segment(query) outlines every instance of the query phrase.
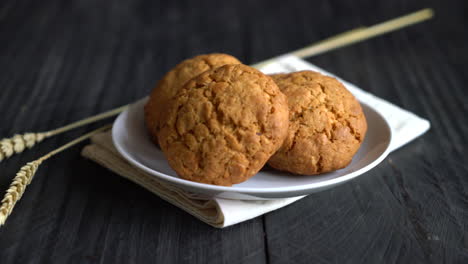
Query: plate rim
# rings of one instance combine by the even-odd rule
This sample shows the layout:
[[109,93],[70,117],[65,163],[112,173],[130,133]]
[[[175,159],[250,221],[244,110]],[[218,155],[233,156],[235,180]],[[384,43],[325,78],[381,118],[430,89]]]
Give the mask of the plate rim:
[[393,138],[392,130],[390,125],[384,115],[380,111],[366,103],[361,101],[358,101],[373,111],[382,119],[389,134],[389,139],[386,148],[379,157],[364,167],[360,169],[339,177],[319,182],[295,186],[283,187],[260,188],[228,186],[223,186],[194,182],[160,172],[152,169],[139,162],[132,157],[118,144],[116,139],[117,129],[115,124],[122,121],[126,117],[128,118],[129,112],[132,108],[145,102],[148,98],[148,96],[133,103],[114,120],[112,131],[112,140],[113,144],[119,153],[121,155],[132,165],[142,170],[151,175],[161,179],[161,180],[193,189],[201,189],[212,192],[233,192],[247,194],[263,194],[278,193],[283,194],[293,192],[304,192],[304,191],[332,186],[339,183],[344,182],[363,174],[375,167],[387,157],[390,152],[390,148]]

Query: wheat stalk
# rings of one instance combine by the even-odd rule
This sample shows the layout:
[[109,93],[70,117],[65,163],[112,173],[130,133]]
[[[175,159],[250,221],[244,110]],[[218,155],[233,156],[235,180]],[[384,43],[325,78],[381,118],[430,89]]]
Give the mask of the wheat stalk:
[[118,114],[128,108],[128,104],[123,106],[119,107],[88,118],[77,121],[65,126],[45,132],[33,133],[17,134],[10,138],[5,138],[0,140],[0,162],[5,159],[11,157],[12,155],[22,153],[26,149],[32,148],[33,146],[47,138],[66,132],[75,128],[79,127],[104,119]]
[[[4,197],[1,202],[0,209],[0,226],[4,225],[4,224],[8,217],[11,213],[15,205],[20,199],[24,193],[25,189],[31,182],[33,178],[41,163],[60,152],[65,150],[87,139],[96,134],[105,130],[109,129],[112,125],[107,125],[86,134],[52,151],[36,160],[29,162],[21,168],[14,178]],[[14,148],[9,146],[8,149],[9,153],[15,151]],[[18,144],[27,144],[25,140],[25,142]],[[17,140],[23,140],[22,138]]]
[[[424,9],[419,11],[390,20],[368,27],[361,27],[347,31],[311,45],[295,51],[288,53],[301,58],[305,58],[348,45],[374,37],[408,26],[430,19],[433,15],[432,9]],[[73,129],[117,114],[127,109],[129,105],[125,105],[118,108],[96,115],[50,131],[38,133],[28,133],[0,140],[0,162],[4,159],[16,154],[20,153],[26,148],[30,148],[44,139]],[[253,67],[260,68],[274,61],[278,58],[276,57],[251,65]]]
[[386,21],[367,27],[361,27],[351,30],[342,33],[302,48],[277,57],[272,58],[252,65],[250,66],[257,68],[263,67],[273,62],[283,55],[293,55],[301,58],[305,58],[321,54],[328,51],[356,43],[378,36],[415,24],[419,23],[432,18],[434,14],[433,9],[426,8],[421,10]]

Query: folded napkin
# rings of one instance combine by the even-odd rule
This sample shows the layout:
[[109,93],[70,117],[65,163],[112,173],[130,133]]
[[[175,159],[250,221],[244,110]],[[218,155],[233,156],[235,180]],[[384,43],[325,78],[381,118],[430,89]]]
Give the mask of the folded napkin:
[[[265,201],[235,200],[216,198],[209,200],[201,200],[193,194],[180,189],[168,183],[159,181],[156,177],[150,175],[130,165],[117,151],[113,145],[110,132],[105,132],[92,137],[90,145],[85,146],[82,152],[83,156],[92,160],[109,169],[117,174],[138,184],[169,202],[191,214],[206,223],[215,227],[222,228],[245,221],[295,202],[303,197],[297,197]],[[362,90],[351,84],[340,79],[349,90],[361,101],[377,109],[387,120],[390,124],[393,134],[391,145],[391,150],[395,150],[405,144],[426,132],[430,126],[428,121],[417,116],[416,115]],[[333,75],[305,61],[293,56],[283,56],[261,68],[264,73],[291,72],[302,70],[311,70],[321,72],[327,75]]]

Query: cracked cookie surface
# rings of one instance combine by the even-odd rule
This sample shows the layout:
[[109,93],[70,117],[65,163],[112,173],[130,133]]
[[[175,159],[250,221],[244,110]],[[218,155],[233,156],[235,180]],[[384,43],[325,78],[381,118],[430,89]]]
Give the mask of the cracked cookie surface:
[[351,161],[364,139],[367,128],[367,123],[360,104],[348,90],[337,79],[311,71],[303,71],[287,74],[276,74],[271,76],[281,90],[288,98],[290,122],[288,134],[281,148],[267,163],[274,168],[296,174],[310,175],[328,172],[346,167]]
[[161,113],[170,99],[175,96],[185,83],[189,80],[203,72],[228,64],[240,64],[241,62],[234,57],[230,55],[219,53],[200,55],[183,61],[176,66],[165,75],[157,84],[151,93],[149,99],[144,108],[146,126],[151,136],[156,143],[159,130],[159,121],[161,117]]
[[170,165],[182,179],[211,184],[228,186],[245,181],[257,173],[267,161],[281,146],[287,133],[289,121],[287,99],[270,77],[249,66],[239,64],[237,65],[227,65],[203,73],[187,82],[181,90],[171,101],[162,116],[161,123],[161,129],[158,135],[159,143]]

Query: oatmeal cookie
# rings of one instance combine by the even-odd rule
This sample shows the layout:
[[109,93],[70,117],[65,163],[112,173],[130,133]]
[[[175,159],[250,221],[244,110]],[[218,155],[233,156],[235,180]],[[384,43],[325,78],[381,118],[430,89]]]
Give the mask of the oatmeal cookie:
[[287,134],[288,126],[288,110],[287,99],[270,77],[251,67],[240,64],[235,65],[226,65],[203,73],[187,82],[179,93],[172,99],[162,115],[158,137],[160,145],[170,165],[180,177],[189,180],[204,183],[228,186],[245,181],[258,172],[272,155],[280,148]]
[[290,112],[289,116],[290,122],[288,134],[283,145],[279,150],[267,163],[274,168],[296,174],[309,175],[330,172],[347,166],[351,161],[353,156],[359,148],[364,138],[367,128],[366,119],[359,103],[349,91],[336,79],[311,71],[302,71],[288,74],[277,74],[271,76],[282,92],[287,96]]

